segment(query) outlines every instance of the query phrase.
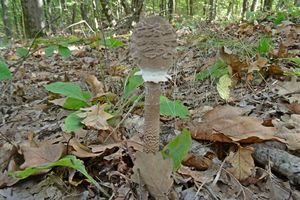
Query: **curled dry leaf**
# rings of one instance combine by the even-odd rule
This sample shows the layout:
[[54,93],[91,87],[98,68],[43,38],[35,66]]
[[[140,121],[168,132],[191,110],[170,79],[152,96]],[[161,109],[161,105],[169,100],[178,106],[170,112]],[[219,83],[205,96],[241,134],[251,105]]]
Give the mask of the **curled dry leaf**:
[[250,65],[249,64],[247,60],[241,60],[239,56],[235,54],[234,54],[229,50],[225,47],[223,46],[220,50],[220,56],[230,68],[231,70],[231,75],[237,75],[235,76],[239,79],[241,75],[240,74],[241,69],[246,68]]
[[85,119],[80,122],[84,124],[88,127],[91,127],[96,129],[99,130],[109,130],[110,128],[110,127],[106,121],[114,116],[104,111],[106,104],[100,105],[98,104],[88,108],[83,108],[80,110],[84,112],[81,113],[77,115],[81,118],[83,118]]
[[190,127],[192,134],[192,138],[200,140],[206,140],[224,142],[254,143],[269,140],[276,140],[281,142],[285,142],[284,139],[275,136],[275,127],[266,127],[262,125],[263,121],[257,118],[245,116],[241,116],[242,110],[229,106],[221,106],[216,108],[204,115],[203,121],[192,127]]
[[173,184],[173,179],[171,178],[173,167],[173,163],[171,159],[166,159],[164,160],[160,152],[155,153],[157,154],[138,152],[136,154],[136,159],[134,163],[132,179],[135,182],[140,184],[144,183],[151,195],[157,199],[162,199],[166,198],[170,191]]
[[88,74],[83,74],[83,77],[88,84],[90,85],[93,95],[99,97],[97,96],[102,96],[104,93],[104,87],[103,83],[98,80],[96,76]]
[[235,152],[230,152],[230,153],[226,159],[227,162],[231,164],[231,167],[227,170],[230,172],[239,180],[242,181],[246,179],[252,175],[254,167],[255,167],[254,161],[251,154],[254,152],[253,148],[248,146],[249,147],[245,147],[239,146],[237,151]]

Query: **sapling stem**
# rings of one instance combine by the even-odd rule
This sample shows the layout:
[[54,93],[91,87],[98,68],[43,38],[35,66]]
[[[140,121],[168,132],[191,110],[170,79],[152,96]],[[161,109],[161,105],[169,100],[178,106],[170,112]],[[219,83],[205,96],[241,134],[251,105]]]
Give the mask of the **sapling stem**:
[[143,140],[145,144],[144,151],[154,153],[159,151],[159,144],[160,122],[160,93],[161,95],[160,89],[160,85],[159,83],[149,82],[145,82],[145,93],[144,114],[144,135],[142,136],[142,140]]

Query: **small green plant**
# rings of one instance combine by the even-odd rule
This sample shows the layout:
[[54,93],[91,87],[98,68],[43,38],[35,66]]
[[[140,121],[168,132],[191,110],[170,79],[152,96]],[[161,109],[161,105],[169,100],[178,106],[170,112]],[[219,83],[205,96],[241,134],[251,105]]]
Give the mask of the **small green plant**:
[[29,50],[23,47],[19,47],[21,48],[17,48],[16,51],[17,56],[22,57],[20,58],[24,58],[28,56],[29,54]]
[[100,43],[102,43],[100,44],[108,48],[109,49],[117,48],[123,46],[124,44],[123,42],[119,40],[112,37],[109,37],[105,39],[101,39]]
[[9,69],[8,66],[2,58],[0,58],[0,81],[4,80],[8,80],[12,78],[12,74]]
[[60,55],[64,58],[70,57],[71,53],[70,49],[69,49],[67,44],[62,44],[60,45],[51,45],[45,48],[44,50],[45,54],[47,57],[51,57],[54,53],[57,50],[59,54]]
[[258,42],[258,46],[257,49],[260,54],[260,55],[264,56],[268,53],[272,46],[272,41],[270,37],[264,36],[266,37],[262,37]]
[[226,63],[223,60],[219,59],[218,61],[211,66],[203,70],[196,75],[196,80],[202,81],[206,79],[211,76],[211,77],[218,78],[219,78],[224,75],[229,73]]
[[51,163],[35,167],[29,167],[21,171],[17,171],[11,172],[8,174],[13,177],[21,180],[33,175],[40,173],[43,171],[47,169],[51,169],[55,167],[68,167],[76,170],[83,174],[87,179],[90,183],[94,184],[101,192],[107,196],[109,196],[105,190],[99,185],[97,181],[90,176],[86,170],[84,165],[83,162],[72,155],[67,155],[59,160]]
[[91,95],[88,91],[83,91],[78,84],[67,82],[56,82],[44,86],[46,90],[53,93],[60,94],[66,96],[66,98],[62,100],[61,106],[64,108],[72,110],[78,110],[68,115],[64,122],[64,131],[69,132],[67,133],[72,132],[84,126],[81,123],[81,118],[77,116],[80,112],[79,109],[85,107],[89,106],[91,105],[90,101]]

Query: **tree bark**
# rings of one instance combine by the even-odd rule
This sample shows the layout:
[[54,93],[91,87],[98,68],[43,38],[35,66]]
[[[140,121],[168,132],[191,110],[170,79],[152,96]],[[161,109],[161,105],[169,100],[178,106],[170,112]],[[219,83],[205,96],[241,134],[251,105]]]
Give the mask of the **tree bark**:
[[296,7],[300,6],[300,0],[294,0],[294,6],[298,6]]
[[2,17],[4,28],[5,33],[8,38],[10,38],[12,35],[10,18],[8,12],[8,2],[9,4],[8,0],[1,0],[2,13]]
[[172,20],[172,18],[174,11],[175,4],[174,6],[175,3],[175,0],[169,0],[168,3],[168,18],[170,23]]
[[270,11],[272,8],[273,0],[265,0],[264,3],[263,10],[266,11]]
[[44,16],[43,7],[43,1],[41,0],[21,0],[22,9],[23,13],[23,17],[25,29],[25,33],[27,38],[39,37],[43,35],[43,31],[42,30],[45,26]]
[[212,22],[214,19],[214,0],[209,0],[209,17],[208,18],[209,22]]
[[121,0],[121,4],[123,8],[126,15],[129,15],[131,12],[129,4],[127,0]]
[[233,7],[233,3],[234,2],[230,1],[228,7],[227,6],[227,11],[226,15],[227,19],[230,19],[232,17]]
[[252,11],[252,12],[256,10],[256,8],[257,0],[253,0],[251,6],[250,11]]
[[243,0],[242,8],[242,12],[241,17],[243,20],[245,16],[246,11],[247,13],[248,7],[248,0]]
[[16,3],[15,1],[12,1],[13,12],[14,26],[15,24],[16,34],[19,35],[20,35],[19,26],[19,24],[22,24],[18,22],[22,20],[17,20],[21,18],[17,16],[21,16],[16,14],[19,12],[17,12],[17,8]]
[[101,1],[102,10],[109,24],[112,24],[112,18],[110,9],[109,4],[109,0],[101,0],[100,3]]

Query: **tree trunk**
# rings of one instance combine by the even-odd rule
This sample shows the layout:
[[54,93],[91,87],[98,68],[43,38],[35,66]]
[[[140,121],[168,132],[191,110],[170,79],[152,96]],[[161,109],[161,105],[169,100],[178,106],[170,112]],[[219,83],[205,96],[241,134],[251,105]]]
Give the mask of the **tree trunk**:
[[242,8],[242,12],[241,17],[243,20],[245,16],[246,11],[247,13],[248,7],[248,0],[243,0]]
[[294,6],[295,6],[299,7],[300,5],[300,0],[294,0]]
[[9,4],[8,0],[1,0],[2,13],[2,17],[4,28],[5,33],[8,38],[10,38],[12,35],[10,18],[8,12],[8,2]]
[[142,11],[144,3],[144,0],[132,0],[132,5],[133,15],[132,20],[136,22],[138,22],[140,18],[140,15]]
[[165,16],[166,14],[166,0],[161,0],[160,7],[160,14],[161,16]]
[[272,8],[273,0],[265,0],[264,3],[263,10],[266,11],[270,11]]
[[209,19],[208,17],[209,22],[212,22],[214,19],[214,0],[209,0]]
[[218,0],[214,0],[213,7],[213,20],[215,20],[217,15],[217,6]]
[[123,8],[126,15],[129,15],[131,12],[129,4],[127,0],[121,0],[121,4]]
[[94,0],[92,1],[93,7],[94,21],[95,27],[97,31],[99,29],[98,18],[99,18],[98,13],[98,8],[96,0]]
[[193,7],[194,1],[193,0],[189,0],[189,15],[192,16],[193,16],[194,12],[193,14]]
[[252,2],[250,11],[253,11],[251,12],[256,11],[256,8],[257,0],[253,0]]
[[227,19],[230,19],[232,17],[233,7],[233,3],[234,2],[230,1],[228,6],[227,9],[227,14],[226,15]]
[[43,9],[43,1],[41,0],[21,0],[22,9],[23,13],[23,17],[25,29],[25,33],[27,38],[39,37],[43,35],[43,31],[42,30],[45,26],[44,16]]
[[20,21],[22,20],[18,20],[18,16],[20,15],[16,14],[20,12],[17,12],[17,7],[15,3],[17,2],[13,1],[12,2],[13,12],[14,26],[15,24],[16,34],[19,35],[20,35],[19,26],[19,21]]
[[173,21],[172,20],[172,18],[174,11],[175,6],[174,3],[175,5],[175,0],[169,0],[168,3],[168,14],[169,22]]
[[112,18],[111,14],[112,12],[110,10],[109,4],[109,0],[101,0],[100,3],[101,1],[102,10],[109,24],[112,24]]
[[81,17],[81,18],[87,22],[88,24],[88,16],[87,15],[88,11],[87,0],[83,0],[80,5]]

